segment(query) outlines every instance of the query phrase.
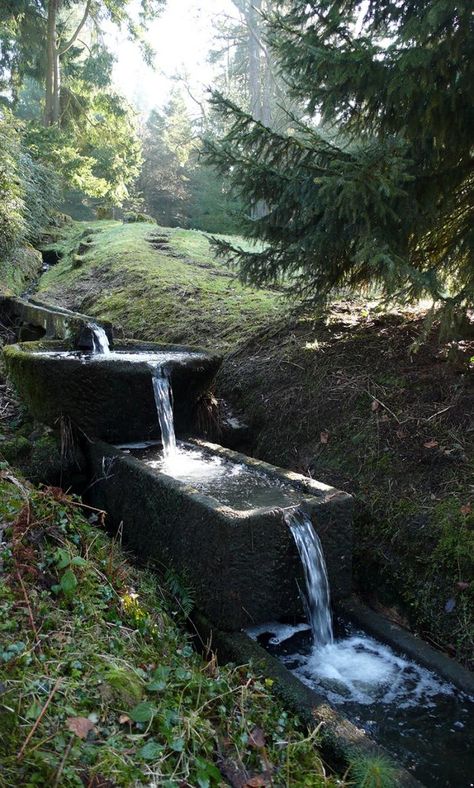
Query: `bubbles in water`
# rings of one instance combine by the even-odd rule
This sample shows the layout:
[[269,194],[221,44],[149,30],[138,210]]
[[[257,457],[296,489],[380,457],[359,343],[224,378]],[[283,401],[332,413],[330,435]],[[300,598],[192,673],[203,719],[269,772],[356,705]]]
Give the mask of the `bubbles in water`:
[[453,686],[437,678],[434,674],[413,662],[396,655],[390,648],[363,634],[357,634],[325,646],[313,648],[308,655],[297,654],[283,659],[287,662],[297,662],[292,671],[306,684],[316,689],[323,689],[330,701],[336,704],[355,702],[365,705],[376,702],[384,704],[397,703],[401,709],[422,704],[426,707],[431,706],[433,697],[442,694],[451,694],[454,690]]

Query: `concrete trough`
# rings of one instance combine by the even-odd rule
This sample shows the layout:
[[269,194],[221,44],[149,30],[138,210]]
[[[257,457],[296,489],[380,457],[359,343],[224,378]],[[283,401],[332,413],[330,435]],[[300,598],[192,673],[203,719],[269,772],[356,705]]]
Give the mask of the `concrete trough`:
[[[93,504],[106,510],[116,527],[122,522],[124,540],[140,557],[172,566],[186,577],[195,595],[196,605],[215,626],[230,632],[274,619],[292,622],[303,619],[304,613],[300,590],[305,588],[300,559],[281,506],[271,504],[257,508],[232,508],[210,495],[204,495],[192,486],[150,467],[141,460],[104,443],[93,443],[88,449],[94,480],[90,489]],[[325,553],[332,596],[335,600],[347,597],[351,593],[352,499],[349,495],[300,475],[267,464],[215,445],[200,441],[194,443],[211,455],[242,464],[256,472],[266,474],[278,484],[291,485],[298,501],[309,515],[320,537]]]
[[[59,341],[38,341],[5,346],[3,351],[8,374],[29,411],[39,421],[54,427],[64,417],[89,437],[116,442],[141,440],[159,437],[159,429],[152,382],[152,370],[146,361],[138,362],[103,357],[99,360],[85,361],[80,356],[67,358],[43,353],[58,353],[75,350],[73,346]],[[121,340],[114,344],[114,350],[129,353],[182,353],[188,355],[183,360],[166,363],[173,393],[175,422],[177,433],[195,429],[200,397],[208,388],[221,362],[220,357],[198,348],[127,340]]]
[[[43,339],[48,340],[64,340],[72,342],[78,347],[82,346],[85,341],[85,347],[91,347],[91,342],[89,324],[93,322],[93,318],[56,306],[51,306],[33,298],[26,300],[21,297],[0,297],[0,312],[2,319],[7,325],[11,326],[19,340],[24,342]],[[112,325],[107,321],[100,321],[111,341],[112,338]]]

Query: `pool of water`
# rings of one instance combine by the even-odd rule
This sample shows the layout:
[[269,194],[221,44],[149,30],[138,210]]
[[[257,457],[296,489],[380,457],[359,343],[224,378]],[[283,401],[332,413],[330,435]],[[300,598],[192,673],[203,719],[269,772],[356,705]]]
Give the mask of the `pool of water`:
[[153,366],[164,364],[167,362],[182,362],[192,358],[203,358],[202,354],[193,352],[175,351],[138,351],[132,352],[128,350],[113,350],[106,353],[84,353],[80,351],[59,351],[49,350],[47,351],[37,351],[35,355],[60,359],[65,360],[78,360],[85,363],[100,363],[106,361],[124,361],[134,363],[147,363]]
[[474,749],[472,745],[472,733],[474,729],[474,698],[467,696],[430,671],[342,621],[337,621],[335,642],[322,647],[314,647],[310,628],[305,625],[294,627],[272,623],[248,630],[248,634],[281,660],[291,672],[312,689],[322,694],[352,722],[385,747],[426,786],[448,786],[452,788],[467,788],[474,784]]
[[220,503],[237,510],[248,510],[266,507],[278,507],[282,508],[298,505],[305,497],[305,493],[292,485],[261,471],[252,469],[248,466],[194,447],[184,443],[178,442],[177,450],[173,457],[164,458],[161,447],[147,446],[140,448],[123,446],[122,450],[128,451],[141,460],[149,467],[187,484],[202,493],[213,497]]

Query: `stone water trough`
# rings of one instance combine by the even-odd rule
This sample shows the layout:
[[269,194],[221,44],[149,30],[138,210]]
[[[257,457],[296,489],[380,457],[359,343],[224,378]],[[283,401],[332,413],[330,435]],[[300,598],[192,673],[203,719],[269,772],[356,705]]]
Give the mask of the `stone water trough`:
[[[61,417],[66,418],[90,438],[98,438],[114,442],[150,439],[160,436],[152,383],[152,369],[146,359],[147,354],[177,353],[186,355],[178,361],[167,362],[167,366],[174,398],[175,423],[178,432],[186,432],[194,428],[199,399],[208,388],[221,362],[220,357],[194,347],[127,340],[120,340],[113,345],[113,358],[105,356],[87,359],[79,353],[75,356],[74,346],[63,341],[43,341],[22,343],[5,346],[3,351],[8,374],[27,408],[38,421],[55,427]],[[120,359],[120,353],[133,354],[144,354],[144,361],[134,362]]]
[[[176,479],[115,447],[98,442],[89,446],[89,460],[94,479],[90,489],[94,505],[106,509],[115,525],[122,524],[124,540],[139,556],[172,566],[186,577],[195,595],[196,605],[216,627],[229,631],[235,631],[247,626],[275,620],[294,622],[305,617],[300,594],[305,588],[301,564],[291,532],[284,520],[284,505],[301,505],[309,515],[320,537],[325,553],[332,596],[335,601],[351,594],[352,516],[352,496],[298,474],[275,467],[224,448],[200,441],[192,441],[209,456],[245,466],[246,470],[267,477],[269,484],[275,483],[274,502],[270,488],[267,502],[228,505],[219,500],[219,491],[204,494],[190,484]],[[280,502],[282,484],[288,492],[288,502]]]

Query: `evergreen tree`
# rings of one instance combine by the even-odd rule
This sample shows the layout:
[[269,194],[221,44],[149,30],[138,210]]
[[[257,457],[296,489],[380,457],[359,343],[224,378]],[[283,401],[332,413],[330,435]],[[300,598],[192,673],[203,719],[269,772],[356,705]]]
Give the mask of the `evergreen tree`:
[[306,107],[306,123],[290,117],[286,133],[276,133],[220,94],[214,94],[213,105],[230,129],[219,143],[207,142],[207,156],[220,172],[229,175],[237,195],[247,204],[250,218],[252,206],[264,202],[267,208],[265,215],[245,221],[247,235],[265,242],[263,250],[251,253],[220,243],[221,251],[239,267],[243,281],[259,284],[286,280],[292,293],[324,301],[340,286],[360,289],[376,284],[385,296],[411,302],[428,295],[450,315],[461,314],[474,302],[473,159],[472,155],[474,43],[471,3],[466,0],[371,0],[367,3],[356,0],[292,0],[291,6],[271,16],[268,38],[294,99]]

